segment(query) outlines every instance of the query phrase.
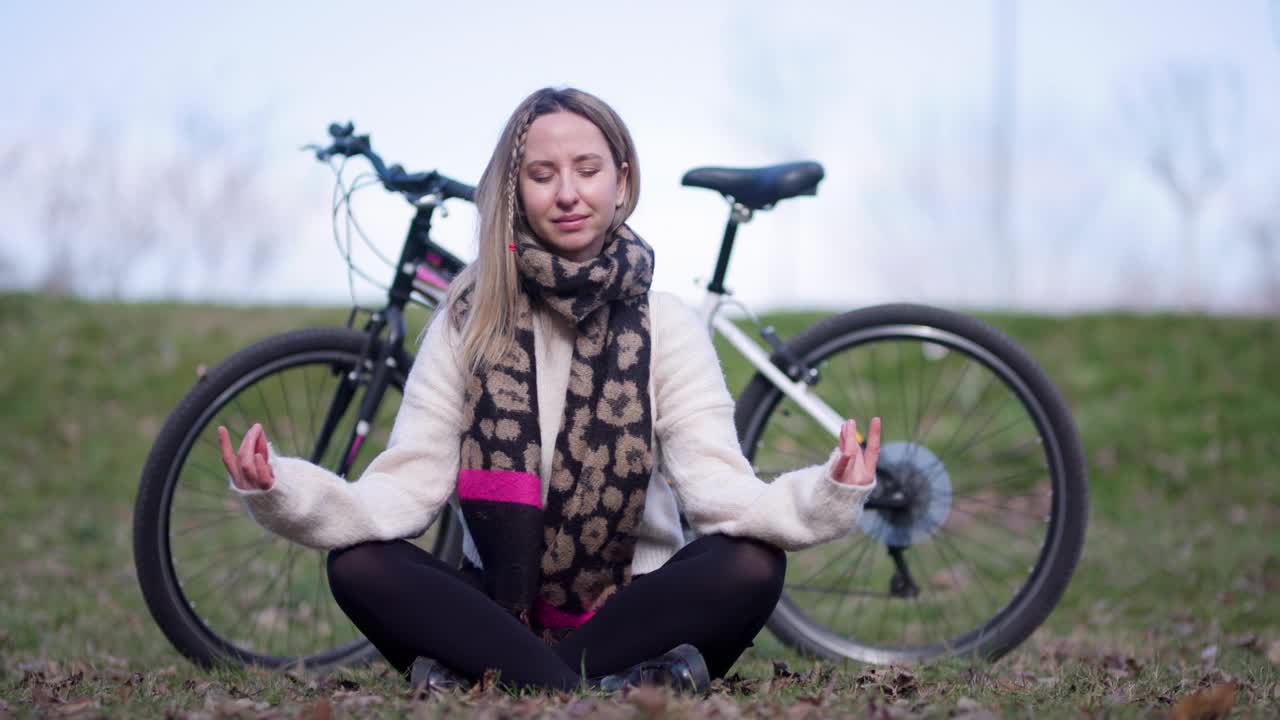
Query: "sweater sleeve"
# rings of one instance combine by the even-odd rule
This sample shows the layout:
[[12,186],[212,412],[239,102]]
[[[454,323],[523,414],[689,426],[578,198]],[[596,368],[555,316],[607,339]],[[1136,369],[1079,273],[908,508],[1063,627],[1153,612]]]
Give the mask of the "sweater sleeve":
[[663,469],[679,496],[690,524],[701,534],[721,533],[760,539],[786,550],[797,550],[841,537],[853,528],[874,485],[858,486],[840,483],[829,478],[831,464],[838,456],[834,441],[832,453],[825,463],[786,472],[768,484],[758,479],[740,449],[734,422],[734,406],[706,327],[690,309],[673,296],[654,293],[658,307],[653,353],[656,411],[655,423]]
[[459,462],[461,409],[464,381],[451,338],[455,333],[442,312],[432,322],[406,382],[403,397],[385,450],[373,459],[358,481],[352,483],[302,458],[271,456],[270,464],[276,480],[270,490],[244,490],[231,486],[255,521],[272,532],[304,545],[324,549],[344,547],[371,540],[386,540],[419,536],[430,526],[454,490]]

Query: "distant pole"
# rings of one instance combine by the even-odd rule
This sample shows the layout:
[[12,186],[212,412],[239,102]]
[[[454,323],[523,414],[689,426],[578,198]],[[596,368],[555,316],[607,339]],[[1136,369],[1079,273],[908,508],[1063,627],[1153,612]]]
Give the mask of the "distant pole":
[[1019,297],[1018,276],[1018,254],[1012,226],[1014,148],[1016,128],[1016,81],[1017,77],[1016,16],[1015,0],[994,0],[993,25],[993,64],[991,162],[991,231],[996,254],[1003,256],[993,264],[993,286],[1003,289],[1010,304],[1016,305]]

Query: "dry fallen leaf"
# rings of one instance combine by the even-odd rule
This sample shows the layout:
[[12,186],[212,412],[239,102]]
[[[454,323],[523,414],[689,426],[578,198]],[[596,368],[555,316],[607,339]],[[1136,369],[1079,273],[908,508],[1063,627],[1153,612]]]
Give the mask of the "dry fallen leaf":
[[299,720],[330,720],[332,715],[331,701],[327,698],[322,698],[305,707],[298,715]]
[[1171,720],[1216,720],[1226,717],[1232,707],[1236,690],[1238,686],[1236,683],[1224,683],[1194,692],[1181,698],[1174,706],[1171,712]]
[[795,700],[787,709],[784,716],[788,720],[804,720],[808,718],[817,716],[819,712],[818,703],[811,698],[807,697],[802,697]]
[[89,710],[97,708],[97,701],[91,697],[80,697],[71,700],[53,707],[55,714],[65,716],[76,715]]
[[736,702],[722,695],[713,695],[698,705],[698,709],[704,717],[719,718],[724,718],[732,720],[741,717],[742,713]]
[[630,709],[610,700],[604,700],[593,697],[571,699],[565,707],[565,712],[569,718],[590,718],[594,720],[620,720],[635,717]]
[[670,700],[670,691],[664,688],[649,686],[629,688],[625,696],[626,700],[647,716],[655,718],[664,712]]
[[961,697],[957,702],[955,708],[949,716],[954,720],[994,720],[995,716],[983,707],[974,699],[967,697]]
[[1260,650],[1261,640],[1256,632],[1248,632],[1231,637],[1230,641],[1233,646],[1249,650]]
[[1142,665],[1135,658],[1126,655],[1114,653],[1109,653],[1102,658],[1102,665],[1105,671],[1114,677],[1121,678],[1132,675],[1136,675],[1142,671]]
[[1269,644],[1266,654],[1267,658],[1273,663],[1280,664],[1280,638],[1277,638]]

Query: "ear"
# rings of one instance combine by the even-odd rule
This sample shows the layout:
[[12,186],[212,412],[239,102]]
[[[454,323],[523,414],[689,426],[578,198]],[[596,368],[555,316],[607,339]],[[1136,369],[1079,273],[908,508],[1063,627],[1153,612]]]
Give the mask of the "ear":
[[618,172],[618,179],[615,203],[615,207],[620,207],[624,204],[627,192],[629,179],[629,164],[625,161],[621,163]]

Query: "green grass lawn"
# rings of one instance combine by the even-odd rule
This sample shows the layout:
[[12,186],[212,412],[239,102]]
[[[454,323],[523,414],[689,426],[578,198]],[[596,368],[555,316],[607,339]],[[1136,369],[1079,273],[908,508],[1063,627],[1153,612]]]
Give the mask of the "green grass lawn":
[[[773,715],[785,704],[795,713],[939,717],[958,711],[1074,716],[1085,710],[1139,716],[1157,712],[1199,687],[1237,682],[1234,699],[1239,716],[1271,717],[1280,712],[1280,436],[1280,324],[1276,320],[1163,315],[984,316],[1030,350],[1064,392],[1082,435],[1090,469],[1090,528],[1080,565],[1058,609],[1028,642],[995,665],[952,662],[911,668],[869,668],[802,660],[765,632],[736,668],[742,677],[707,698],[675,700],[647,693],[619,701],[599,698],[520,698],[488,693],[421,701],[381,664],[320,678],[237,669],[206,673],[187,664],[162,637],[143,604],[132,565],[131,518],[139,473],[157,429],[203,366],[210,366],[254,339],[301,326],[342,324],[346,309],[237,308],[150,304],[97,304],[24,295],[0,295],[1,404],[0,451],[5,470],[0,508],[0,714],[59,711],[118,715],[319,713],[440,715],[484,709],[498,714]],[[794,314],[769,318],[785,337],[814,319]],[[748,379],[741,363],[725,358],[731,389],[739,390]],[[227,587],[213,591],[232,599],[245,588]]]

